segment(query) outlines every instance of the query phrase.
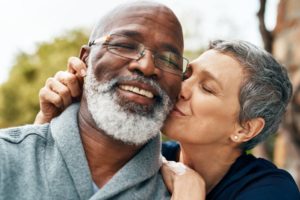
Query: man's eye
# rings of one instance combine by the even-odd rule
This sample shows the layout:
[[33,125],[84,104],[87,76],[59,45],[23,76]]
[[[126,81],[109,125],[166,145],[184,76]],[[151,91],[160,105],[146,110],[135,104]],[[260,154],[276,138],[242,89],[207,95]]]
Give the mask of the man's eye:
[[135,50],[136,48],[136,46],[132,44],[124,43],[112,43],[108,45],[112,47],[110,48],[121,48],[131,50]]
[[180,67],[177,61],[176,60],[166,56],[159,56],[159,60],[164,63],[168,65],[168,67],[169,67],[175,70],[180,70]]
[[170,67],[176,70],[180,70],[180,66],[179,66],[177,62],[176,64],[176,61],[169,60],[167,61],[169,65],[169,67]]

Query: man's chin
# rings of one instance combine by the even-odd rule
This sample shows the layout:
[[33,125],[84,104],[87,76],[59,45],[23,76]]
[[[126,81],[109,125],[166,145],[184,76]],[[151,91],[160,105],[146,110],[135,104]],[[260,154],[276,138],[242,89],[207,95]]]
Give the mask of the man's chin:
[[144,116],[153,116],[151,115],[155,112],[154,111],[155,104],[147,105],[141,104],[134,101],[132,101],[126,98],[122,97],[118,95],[116,99],[116,103],[123,109],[123,111],[128,113],[141,115]]

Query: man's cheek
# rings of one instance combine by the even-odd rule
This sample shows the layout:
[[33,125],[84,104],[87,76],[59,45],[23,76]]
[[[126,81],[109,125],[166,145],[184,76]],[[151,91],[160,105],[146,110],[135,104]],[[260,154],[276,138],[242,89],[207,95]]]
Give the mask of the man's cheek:
[[102,65],[98,67],[95,70],[95,76],[97,80],[101,82],[103,81],[107,81],[112,80],[112,79],[117,77],[118,76],[116,71],[112,71],[109,67],[110,66]]
[[110,80],[114,78],[119,77],[124,70],[126,66],[126,65],[123,60],[123,62],[116,61],[112,62],[114,59],[107,57],[109,56],[104,56],[94,65],[95,67],[95,76],[96,76],[98,81],[105,81]]
[[170,97],[172,102],[175,103],[177,102],[178,97],[180,90],[181,89],[175,89],[177,90],[173,90],[175,91],[171,93]]
[[170,98],[173,103],[176,102],[178,96],[181,89],[181,80],[180,78],[176,78],[170,79],[164,78],[166,79],[162,79],[166,81],[164,82],[163,86],[163,89],[166,91]]

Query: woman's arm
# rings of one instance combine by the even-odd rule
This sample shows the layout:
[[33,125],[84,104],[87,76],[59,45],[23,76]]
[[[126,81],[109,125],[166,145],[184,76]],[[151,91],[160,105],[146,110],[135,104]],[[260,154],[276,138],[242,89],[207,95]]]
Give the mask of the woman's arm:
[[171,161],[167,161],[166,159],[163,159],[163,166],[162,164],[161,170],[163,177],[165,183],[168,189],[172,194],[171,200],[204,200],[206,195],[205,188],[205,183],[202,177],[195,171],[183,164],[183,163]]
[[60,71],[56,73],[54,77],[48,78],[44,87],[39,91],[40,110],[36,117],[34,124],[41,124],[45,123],[50,122],[52,118],[56,117],[58,115],[75,100],[80,98],[82,92],[83,78],[86,74],[86,67],[84,63],[80,59],[75,57],[71,57],[68,61],[68,71]]

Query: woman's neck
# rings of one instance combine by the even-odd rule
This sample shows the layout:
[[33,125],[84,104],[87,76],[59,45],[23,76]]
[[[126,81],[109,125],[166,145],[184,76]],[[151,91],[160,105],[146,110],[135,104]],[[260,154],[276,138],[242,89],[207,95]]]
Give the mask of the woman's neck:
[[193,144],[189,144],[181,143],[180,161],[182,162],[196,171],[202,176],[205,181],[206,185],[206,190],[207,194],[218,184],[228,171],[237,158],[241,155],[241,150],[237,148],[233,148],[228,146],[224,146],[223,148],[219,146],[218,147],[210,145],[203,145],[201,146]]

